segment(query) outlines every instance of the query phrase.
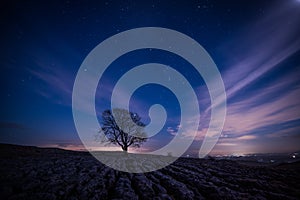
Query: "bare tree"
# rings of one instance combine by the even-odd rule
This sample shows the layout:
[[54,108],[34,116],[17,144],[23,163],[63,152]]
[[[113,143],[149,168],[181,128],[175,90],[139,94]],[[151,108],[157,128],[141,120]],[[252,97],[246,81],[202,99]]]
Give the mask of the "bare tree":
[[99,131],[106,136],[106,140],[110,143],[115,144],[121,146],[122,150],[126,152],[128,151],[128,147],[132,146],[135,147],[140,147],[141,144],[147,140],[147,136],[144,130],[145,124],[141,122],[141,117],[137,113],[133,113],[126,110],[117,108],[118,109],[113,109],[113,113],[111,110],[105,110],[102,114],[102,129]]

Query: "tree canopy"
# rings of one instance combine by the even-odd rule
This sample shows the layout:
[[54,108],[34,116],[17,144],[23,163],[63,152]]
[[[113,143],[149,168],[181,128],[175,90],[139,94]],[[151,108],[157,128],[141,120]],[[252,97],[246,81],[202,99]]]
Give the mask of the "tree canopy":
[[137,113],[133,113],[128,111],[124,109],[117,108],[112,110],[114,111],[109,110],[105,110],[102,114],[102,127],[100,132],[106,136],[106,140],[110,143],[118,145],[122,148],[122,150],[127,152],[129,146],[136,147],[140,147],[142,143],[147,140],[147,135],[144,131],[145,124],[141,121],[141,117]]

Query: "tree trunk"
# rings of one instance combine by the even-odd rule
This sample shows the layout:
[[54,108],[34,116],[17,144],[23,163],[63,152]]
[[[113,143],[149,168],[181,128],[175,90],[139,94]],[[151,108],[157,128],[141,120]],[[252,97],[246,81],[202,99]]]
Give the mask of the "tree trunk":
[[128,151],[128,147],[127,146],[123,146],[122,149],[123,151],[127,152]]

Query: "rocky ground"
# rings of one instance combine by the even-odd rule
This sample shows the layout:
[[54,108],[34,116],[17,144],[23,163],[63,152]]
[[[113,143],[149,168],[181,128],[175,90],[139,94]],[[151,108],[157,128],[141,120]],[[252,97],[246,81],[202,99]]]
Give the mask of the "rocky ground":
[[116,171],[100,163],[87,152],[75,152],[58,149],[45,149],[33,147],[27,147],[1,144],[0,147],[0,199],[117,199],[236,199],[299,199],[300,195],[300,167],[299,163],[286,164],[267,166],[257,166],[253,165],[249,166],[235,161],[227,160],[181,158],[171,165],[167,167],[157,171],[141,174],[134,174]]

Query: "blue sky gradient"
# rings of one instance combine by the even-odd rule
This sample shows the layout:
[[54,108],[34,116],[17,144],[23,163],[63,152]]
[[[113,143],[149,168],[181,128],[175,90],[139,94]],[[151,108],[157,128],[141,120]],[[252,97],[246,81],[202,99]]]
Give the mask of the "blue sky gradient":
[[[223,79],[227,95],[227,115],[222,135],[212,153],[217,154],[283,152],[300,151],[300,36],[300,2],[296,0],[282,1],[192,1],[188,3],[177,1],[153,1],[146,3],[130,1],[104,1],[87,4],[82,1],[52,1],[47,3],[31,1],[6,3],[1,9],[1,16],[3,23],[1,42],[1,87],[0,142],[44,146],[54,146],[71,149],[83,149],[75,128],[72,115],[72,90],[77,71],[87,54],[97,45],[110,36],[132,28],[152,26],[169,28],[182,32],[199,42],[209,53],[218,67]],[[110,108],[110,96],[115,83],[125,72],[135,66],[150,62],[161,63],[172,67],[184,75],[193,87],[198,97],[201,116],[200,125],[196,139],[186,154],[197,154],[208,126],[210,115],[210,100],[206,86],[202,78],[186,60],[174,54],[160,50],[145,49],[128,53],[114,61],[101,79],[96,94],[96,109],[99,114],[104,110]],[[168,143],[176,133],[180,118],[180,108],[175,96],[166,88],[156,85],[146,85],[136,91],[130,102],[130,108],[141,115],[144,122],[149,124],[148,110],[152,104],[160,103],[166,107],[168,119],[163,130],[143,146],[143,151],[156,149]],[[166,71],[166,79],[171,78]]]

